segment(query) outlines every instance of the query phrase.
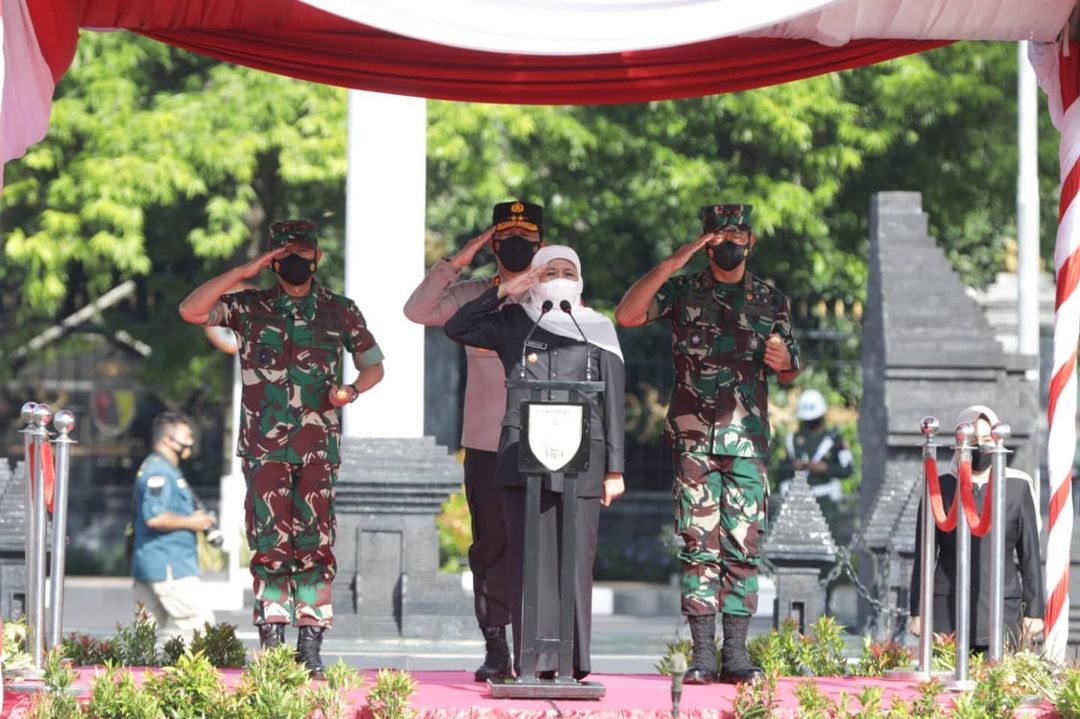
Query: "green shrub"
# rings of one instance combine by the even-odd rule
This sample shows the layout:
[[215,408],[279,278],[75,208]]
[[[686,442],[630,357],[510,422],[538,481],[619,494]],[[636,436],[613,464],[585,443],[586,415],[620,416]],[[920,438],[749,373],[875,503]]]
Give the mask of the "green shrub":
[[117,638],[112,642],[121,664],[127,666],[155,666],[159,664],[156,646],[157,638],[157,629],[155,621],[143,605],[139,604],[136,609],[132,622],[128,625],[117,625]]
[[[667,676],[671,675],[671,668],[672,660],[675,654],[681,654],[688,665],[692,660],[692,643],[690,639],[682,638],[678,638],[674,641],[666,644],[664,655],[655,666],[659,674]],[[719,647],[717,644],[717,660],[719,663]]]
[[33,664],[33,659],[26,650],[27,627],[24,617],[17,620],[3,622],[2,641],[2,653],[0,653],[0,668],[4,674],[32,668]]
[[416,713],[409,701],[416,688],[416,683],[408,672],[397,670],[384,670],[379,671],[374,684],[367,697],[367,705],[374,719],[412,719]]
[[752,663],[762,668],[767,674],[771,673],[781,676],[795,676],[803,673],[802,656],[802,639],[797,630],[797,623],[791,619],[786,619],[781,622],[779,630],[774,630],[769,633],[752,638],[747,644],[749,655]]
[[236,715],[232,711],[232,702],[222,686],[217,669],[200,653],[189,653],[178,658],[175,666],[162,668],[160,672],[151,676],[144,686],[144,691],[155,694],[163,716],[172,719],[230,719]]
[[864,639],[861,658],[853,673],[858,676],[869,677],[883,677],[887,671],[910,667],[912,660],[911,651],[906,647],[890,640],[882,641],[874,641],[867,635]]
[[107,640],[98,640],[85,633],[71,632],[62,643],[61,648],[62,656],[76,666],[89,666],[122,663],[120,653],[114,642]]
[[155,693],[148,691],[141,691],[136,685],[130,671],[117,666],[107,665],[105,670],[94,678],[91,685],[91,697],[86,709],[89,716],[104,719],[159,719],[162,715]]
[[43,681],[46,691],[36,696],[30,715],[31,719],[76,719],[84,716],[83,707],[70,691],[77,674],[65,663],[61,652],[55,650],[46,655],[43,667]]
[[439,539],[440,571],[449,572],[459,572],[468,567],[468,550],[472,540],[470,515],[464,491],[459,491],[450,495],[443,504],[441,513],[436,518]]
[[184,640],[181,636],[177,635],[170,638],[163,644],[161,655],[161,666],[174,666],[180,657],[184,655],[187,650]]
[[800,654],[801,663],[812,675],[820,677],[845,675],[847,667],[846,661],[843,656],[844,642],[842,634],[843,629],[832,616],[823,615],[811,626],[809,635],[801,639]]
[[731,706],[733,715],[741,719],[774,719],[779,716],[779,703],[776,696],[777,673],[769,672],[764,677],[758,678],[751,682],[737,685],[736,694]]
[[1064,671],[1058,686],[1058,690],[1052,696],[1054,707],[1060,719],[1080,719],[1080,670],[1074,668]]
[[213,624],[205,623],[203,630],[196,630],[193,634],[190,648],[192,653],[202,653],[213,666],[221,668],[239,668],[245,666],[246,656],[246,650],[236,635],[237,626],[226,623]]
[[326,669],[326,682],[311,692],[314,708],[319,714],[322,719],[348,719],[351,709],[346,700],[346,696],[349,691],[362,685],[365,677],[359,672],[347,666],[340,658],[337,663]]
[[310,690],[310,679],[307,669],[296,661],[294,650],[285,644],[257,653],[244,673],[234,696],[234,712],[246,719],[308,719],[314,708],[314,703]]

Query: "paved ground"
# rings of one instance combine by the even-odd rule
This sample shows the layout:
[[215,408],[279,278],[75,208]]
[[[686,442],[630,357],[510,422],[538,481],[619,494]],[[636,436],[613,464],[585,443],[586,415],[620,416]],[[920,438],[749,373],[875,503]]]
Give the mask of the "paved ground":
[[[613,614],[594,617],[592,658],[595,671],[601,673],[652,673],[657,660],[664,653],[666,644],[678,636],[689,637],[688,629],[676,611],[648,615]],[[412,670],[472,670],[478,664],[483,652],[483,645],[479,638],[460,640],[390,639],[361,639],[336,636],[330,631],[324,643],[324,658],[334,661],[340,656],[357,668],[402,668]],[[134,606],[130,580],[123,578],[71,578],[67,584],[65,604],[64,631],[80,631],[103,637],[115,635],[116,624],[130,622]],[[647,605],[653,601],[652,593],[666,594],[667,588],[643,585],[637,588],[618,586],[619,598],[613,605]],[[238,625],[238,636],[249,647],[257,646],[257,635],[250,623],[250,610],[217,612],[217,619]],[[840,620],[854,624],[854,594],[841,588],[834,602]],[[772,617],[760,613],[752,621],[751,635],[768,632],[772,625]],[[852,636],[849,641],[853,653],[857,652],[861,638]]]

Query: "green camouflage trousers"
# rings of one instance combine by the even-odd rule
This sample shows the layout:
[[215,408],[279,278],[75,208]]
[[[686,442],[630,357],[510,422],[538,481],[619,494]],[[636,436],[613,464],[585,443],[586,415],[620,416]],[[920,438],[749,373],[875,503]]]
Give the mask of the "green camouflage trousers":
[[253,578],[255,624],[278,623],[329,627],[332,623],[331,587],[336,571],[336,563],[332,548],[335,536],[334,496],[337,473],[337,465],[315,462],[301,465],[244,458],[243,467],[246,482],[245,513],[247,540],[252,553],[250,567]]
[[762,458],[680,452],[673,454],[674,476],[673,494],[676,529],[685,546],[678,554],[683,570],[681,607],[684,615],[704,615],[720,613],[750,617],[756,612],[758,599],[759,540],[766,527],[767,470]]

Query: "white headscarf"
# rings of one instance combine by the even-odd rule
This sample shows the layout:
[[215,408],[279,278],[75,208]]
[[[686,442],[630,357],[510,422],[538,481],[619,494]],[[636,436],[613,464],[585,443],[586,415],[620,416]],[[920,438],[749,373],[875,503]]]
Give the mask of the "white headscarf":
[[[972,405],[961,411],[957,416],[955,424],[969,423],[975,426],[978,419],[983,418],[989,421],[991,428],[1000,421],[995,412],[985,405]],[[1006,477],[1021,478],[1028,482],[1031,489],[1031,498],[1035,500],[1034,484],[1032,479],[1026,472],[1006,466]],[[976,485],[983,485],[989,480],[990,468],[980,472],[972,470],[972,482]],[[954,476],[959,476],[958,471],[959,452],[954,452],[952,463],[952,472]],[[1041,529],[1041,515],[1036,505],[1036,514],[1037,529]]]
[[[520,304],[534,322],[542,315],[541,307],[545,299],[551,299],[554,306],[540,321],[540,327],[554,334],[581,341],[583,332],[588,343],[610,352],[623,359],[621,349],[613,323],[608,318],[596,311],[581,304],[581,293],[584,287],[580,260],[576,252],[570,247],[558,245],[543,246],[533,257],[531,267],[535,268],[546,265],[553,260],[562,259],[571,262],[577,269],[579,278],[576,282],[559,278],[546,283],[537,282],[520,300]],[[566,299],[570,304],[573,317],[560,309],[560,299]],[[581,326],[581,332],[574,326],[573,318]]]

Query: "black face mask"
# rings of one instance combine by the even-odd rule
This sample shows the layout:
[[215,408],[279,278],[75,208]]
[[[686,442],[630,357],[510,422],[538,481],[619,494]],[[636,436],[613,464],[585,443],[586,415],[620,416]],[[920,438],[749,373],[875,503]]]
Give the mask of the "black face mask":
[[513,235],[496,241],[495,253],[502,265],[511,272],[521,272],[529,267],[537,248],[536,244],[519,235]]
[[313,274],[316,268],[316,261],[312,259],[306,259],[295,253],[274,261],[274,271],[286,282],[293,285],[303,285]]
[[815,431],[821,428],[824,423],[824,417],[822,417],[812,420],[803,420],[802,425],[807,429],[811,431]]
[[993,456],[991,452],[993,445],[976,445],[971,449],[972,462],[971,466],[973,472],[981,472],[987,470],[991,465]]
[[170,440],[178,446],[178,449],[174,449],[181,461],[192,458],[193,454],[194,443],[185,444],[174,438],[170,437]]
[[723,270],[730,271],[738,267],[745,259],[748,245],[737,245],[731,242],[722,242],[721,244],[709,246],[707,251],[712,261]]

